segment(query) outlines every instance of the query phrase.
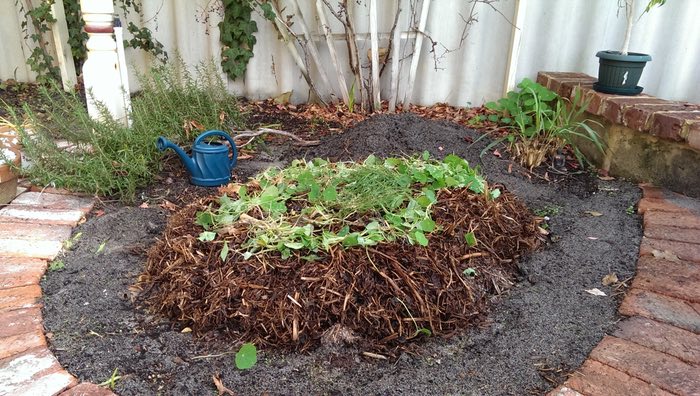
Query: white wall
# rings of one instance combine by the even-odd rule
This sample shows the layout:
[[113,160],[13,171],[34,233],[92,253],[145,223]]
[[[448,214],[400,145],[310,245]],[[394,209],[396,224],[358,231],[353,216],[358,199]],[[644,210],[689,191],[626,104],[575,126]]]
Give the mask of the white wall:
[[[515,62],[516,82],[525,77],[535,78],[537,71],[579,71],[596,76],[598,61],[594,54],[601,49],[617,49],[621,46],[625,23],[623,15],[617,16],[617,0],[519,0],[522,23],[519,56]],[[500,97],[503,93],[512,32],[510,23],[518,6],[517,0],[502,0],[493,4],[503,15],[482,4],[477,4],[478,22],[472,27],[464,46],[445,55],[435,70],[429,39],[424,41],[412,102],[422,104],[445,102],[459,106],[476,105]],[[650,53],[654,59],[645,69],[641,83],[647,93],[670,99],[700,102],[700,0],[673,0],[642,17],[635,26],[630,50]],[[205,10],[206,5],[217,1],[203,0],[149,0],[143,2],[143,15],[129,17],[149,27],[170,53],[178,50],[186,62],[193,64],[211,58],[219,59],[218,24],[220,17],[216,12]],[[292,90],[294,102],[306,101],[309,94],[308,87],[270,22],[256,15],[259,30],[255,50],[244,79],[229,82],[229,87],[238,94],[253,98],[266,98]],[[34,76],[23,63],[22,36],[13,0],[0,0],[0,79],[14,78],[15,69],[19,80],[32,80]],[[463,24],[460,15],[468,15],[471,4],[465,0],[433,0],[426,31],[433,39],[450,49],[457,48]],[[389,34],[397,0],[377,0],[379,11],[379,31]],[[357,33],[368,33],[368,0],[352,1]],[[343,60],[348,88],[352,83],[346,60],[346,47],[340,26],[329,13],[328,18],[338,36],[336,47]],[[319,35],[317,42],[333,89],[339,98],[338,86],[325,42]],[[403,98],[413,38],[402,40],[403,57],[401,74],[402,82],[399,98]],[[128,62],[141,71],[153,59],[139,51],[127,50]],[[313,0],[299,0],[312,30],[319,33]],[[408,27],[408,0],[400,0],[404,10],[399,26]],[[382,81],[382,98],[388,97],[389,73],[388,67]],[[362,40],[358,44],[361,54],[365,55],[370,42]],[[290,10],[288,0],[281,0],[280,4]],[[139,87],[132,77],[132,90]]]

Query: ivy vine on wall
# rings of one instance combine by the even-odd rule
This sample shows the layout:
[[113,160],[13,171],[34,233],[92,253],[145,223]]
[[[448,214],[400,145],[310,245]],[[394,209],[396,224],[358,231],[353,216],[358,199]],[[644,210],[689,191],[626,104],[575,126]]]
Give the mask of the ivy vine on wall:
[[223,20],[219,23],[220,41],[222,45],[221,56],[222,56],[221,65],[223,70],[230,78],[234,80],[244,75],[249,61],[253,56],[253,49],[256,43],[256,39],[254,35],[258,30],[256,22],[252,18],[252,13],[256,5],[260,7],[264,17],[271,20],[276,17],[270,4],[266,2],[260,2],[253,0],[222,0],[223,10]]

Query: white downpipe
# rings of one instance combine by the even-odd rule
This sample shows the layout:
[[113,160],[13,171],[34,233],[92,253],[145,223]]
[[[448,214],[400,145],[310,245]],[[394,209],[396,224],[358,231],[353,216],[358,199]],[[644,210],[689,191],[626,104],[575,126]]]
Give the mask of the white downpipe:
[[126,63],[123,41],[123,28],[119,19],[117,17],[114,29],[115,40],[117,45],[118,66],[119,65],[121,83],[123,90],[122,94],[127,115],[126,122],[129,127],[131,126],[131,117],[130,119],[131,112],[130,89],[128,77],[128,71]]
[[511,33],[511,38],[505,77],[505,83],[503,89],[502,96],[506,96],[509,91],[515,89],[516,83],[517,66],[521,47],[521,42],[522,32],[524,28],[525,17],[528,0],[516,0],[513,22]]

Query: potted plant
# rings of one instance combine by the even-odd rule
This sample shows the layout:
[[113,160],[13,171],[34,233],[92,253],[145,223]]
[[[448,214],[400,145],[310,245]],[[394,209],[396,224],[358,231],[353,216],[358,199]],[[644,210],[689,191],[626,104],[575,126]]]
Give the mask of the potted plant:
[[[634,12],[636,0],[621,0],[624,4],[625,12],[627,23],[623,45],[621,51],[599,51],[596,55],[599,59],[599,67],[598,82],[594,83],[593,88],[599,92],[622,95],[636,95],[642,92],[643,88],[637,85],[641,76],[643,69],[647,62],[652,60],[650,55],[641,53],[629,52],[629,47],[634,19]],[[649,12],[653,7],[665,4],[666,0],[650,0],[642,14]]]

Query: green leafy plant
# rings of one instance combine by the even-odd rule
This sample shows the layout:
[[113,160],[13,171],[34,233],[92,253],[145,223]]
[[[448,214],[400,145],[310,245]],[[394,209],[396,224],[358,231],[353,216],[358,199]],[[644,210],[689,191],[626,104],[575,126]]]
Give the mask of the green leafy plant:
[[241,347],[235,356],[235,361],[236,367],[240,370],[244,370],[252,368],[257,362],[257,349],[254,344],[250,343],[244,343]]
[[205,229],[199,236],[200,241],[220,243],[216,236],[238,226],[246,226],[248,239],[233,249],[224,243],[220,257],[228,257],[231,250],[246,259],[266,252],[278,252],[284,258],[303,250],[312,258],[314,252],[327,251],[337,245],[347,248],[358,246],[365,247],[402,238],[413,244],[429,245],[429,234],[437,230],[436,222],[431,218],[431,208],[437,200],[437,191],[443,188],[467,188],[478,194],[484,194],[495,200],[485,181],[465,160],[450,154],[442,161],[431,160],[426,152],[422,157],[379,159],[371,155],[362,163],[332,163],[319,159],[311,161],[295,160],[288,168],[268,170],[247,184],[236,186],[237,200],[223,195],[219,201],[219,206],[197,214],[196,223]]
[[[50,25],[56,22],[50,10],[54,0],[41,0],[34,8],[25,9],[22,1],[15,0],[15,4],[20,6],[20,12],[24,13],[24,18],[21,23],[21,27],[25,34],[25,40],[30,39],[37,44],[29,56],[26,61],[32,71],[37,72],[37,82],[42,83],[58,79],[60,74],[59,69],[54,64],[54,59],[49,53],[47,49],[48,42],[45,38],[45,34],[50,31]],[[29,29],[30,23],[33,28],[34,32],[30,34]]]
[[532,169],[540,164],[567,145],[571,146],[579,162],[583,164],[585,158],[577,146],[577,139],[583,139],[591,142],[602,152],[602,143],[597,133],[588,125],[596,122],[589,120],[580,121],[589,103],[583,99],[580,90],[576,90],[573,101],[560,97],[554,92],[527,78],[518,84],[519,91],[511,91],[503,98],[496,102],[489,102],[484,105],[495,113],[488,116],[490,121],[497,122],[509,128],[510,133],[503,138],[497,139],[486,147],[482,153],[506,140],[513,155],[522,165]]
[[260,3],[250,0],[223,0],[223,18],[219,25],[220,37],[220,41],[222,45],[221,54],[222,59],[221,64],[223,70],[230,78],[234,80],[244,75],[249,61],[253,56],[253,49],[256,43],[256,39],[254,35],[258,30],[257,24],[252,18],[252,13],[256,4],[260,4],[261,9],[265,18],[273,20],[275,16],[270,4],[266,3]]
[[633,204],[626,208],[626,213],[629,215],[633,215],[635,212],[635,208]]
[[65,268],[65,264],[62,260],[58,259],[60,260],[55,260],[50,262],[48,268],[49,271],[59,271],[64,269]]

